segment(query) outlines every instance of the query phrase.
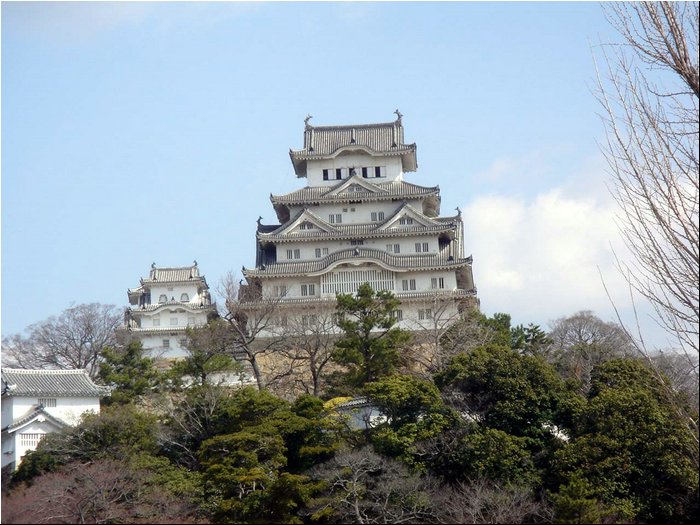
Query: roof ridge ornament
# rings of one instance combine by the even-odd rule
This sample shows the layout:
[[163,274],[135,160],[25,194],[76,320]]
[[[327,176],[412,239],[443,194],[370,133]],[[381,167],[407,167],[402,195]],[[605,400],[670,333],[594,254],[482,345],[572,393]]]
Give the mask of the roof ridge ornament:
[[393,112],[397,115],[397,119],[396,122],[401,123],[402,117],[403,116],[401,112],[397,109]]
[[308,113],[305,119],[304,118],[305,129],[308,129],[312,127],[309,123],[309,120],[313,118],[313,116],[309,114]]

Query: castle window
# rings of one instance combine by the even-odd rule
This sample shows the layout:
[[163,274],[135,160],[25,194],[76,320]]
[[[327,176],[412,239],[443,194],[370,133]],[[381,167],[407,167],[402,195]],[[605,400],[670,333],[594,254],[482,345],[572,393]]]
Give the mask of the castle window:
[[368,168],[366,167],[362,167],[362,177],[364,178],[368,178]]
[[403,319],[403,311],[401,310],[394,310],[392,313],[392,317],[397,321],[402,321]]
[[167,302],[167,295],[163,294],[161,294],[158,301],[159,303],[163,303]]
[[381,167],[378,166],[374,168],[375,179],[376,178],[378,178],[382,176],[381,173]]
[[303,230],[309,230],[314,229],[314,225],[308,222],[303,222],[302,224],[301,222],[300,229]]
[[418,312],[418,316],[419,320],[429,320],[433,318],[431,309],[419,309]]
[[387,246],[386,244],[387,250],[387,252],[392,253],[396,253],[396,254],[400,253],[400,244],[388,244]]
[[323,169],[323,179],[324,181],[328,181],[329,179],[329,170],[327,169]]
[[287,293],[287,287],[288,286],[284,285],[273,286],[273,295],[276,297],[285,297]]
[[404,216],[399,219],[399,224],[404,225],[412,225],[414,221],[413,222],[413,218]]
[[414,279],[403,279],[402,282],[402,291],[412,291],[416,290],[416,280]]
[[421,243],[415,243],[415,249],[416,253],[420,253],[422,252],[427,253],[429,250],[429,243],[425,242]]
[[56,406],[56,398],[39,398],[38,402],[42,405],[47,408],[55,408]]
[[438,277],[440,278],[431,278],[431,288],[434,289],[444,289],[445,287],[444,278],[442,277]]
[[20,436],[20,446],[24,448],[35,448],[39,442],[45,435],[44,433],[21,433]]
[[186,293],[182,293],[180,299],[181,302],[189,302],[189,295]]
[[364,245],[364,240],[351,240],[350,243],[352,245]]
[[287,252],[287,259],[300,259],[300,249],[288,249]]
[[321,256],[321,248],[316,248],[315,250],[315,254],[316,258],[320,258]]
[[170,340],[168,339],[163,339],[162,342],[162,347],[165,348],[170,348]]
[[384,212],[371,212],[371,221],[374,222],[380,222],[384,220],[385,216]]
[[342,178],[342,172],[341,168],[336,168],[335,172],[336,178],[336,180],[341,180]]
[[330,214],[329,217],[329,222],[332,224],[341,224],[342,222],[342,214]]
[[315,284],[311,283],[307,284],[302,284],[301,287],[301,295],[304,296],[314,296],[315,294]]
[[310,315],[303,315],[302,318],[302,326],[307,327],[307,326],[311,326],[316,323],[317,317],[314,313]]

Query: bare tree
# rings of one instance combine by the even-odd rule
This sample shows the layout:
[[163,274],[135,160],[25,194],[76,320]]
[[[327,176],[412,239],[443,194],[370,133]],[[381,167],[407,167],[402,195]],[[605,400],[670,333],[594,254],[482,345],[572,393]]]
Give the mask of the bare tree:
[[187,495],[171,493],[161,485],[153,482],[151,473],[143,469],[134,468],[124,462],[107,459],[100,459],[86,463],[75,462],[39,477],[28,487],[21,487],[3,497],[2,520],[6,523],[203,523],[197,514],[197,507]]
[[414,334],[414,340],[416,344],[410,345],[408,350],[411,362],[417,364],[419,368],[419,373],[429,379],[436,373],[444,368],[453,356],[469,349],[471,345],[485,344],[487,336],[484,329],[478,326],[475,318],[470,315],[471,310],[465,313],[459,311],[454,299],[447,295],[435,293],[430,304],[430,309],[423,309],[423,319],[411,319],[412,329],[417,330]]
[[538,501],[530,488],[511,485],[503,486],[488,480],[481,479],[473,482],[461,482],[443,487],[435,496],[435,507],[438,511],[438,523],[484,524],[493,523],[551,523],[552,511],[543,503]]
[[699,267],[698,172],[699,97],[698,64],[698,2],[623,2],[605,5],[607,18],[624,39],[624,44],[604,53],[608,79],[599,78],[597,94],[602,107],[608,133],[604,151],[613,175],[613,193],[619,205],[619,224],[623,238],[632,255],[632,262],[618,261],[620,269],[630,285],[653,305],[658,321],[686,352],[698,354],[698,281]]
[[548,359],[557,369],[564,378],[574,378],[581,382],[583,393],[587,392],[590,387],[591,373],[594,367],[612,358],[630,356],[635,353],[634,343],[630,336],[620,325],[604,322],[590,311],[580,311],[570,316],[560,318],[552,322],[549,337],[552,343],[545,354]]
[[338,336],[338,330],[333,313],[322,312],[305,315],[299,315],[288,318],[286,324],[282,329],[284,336],[279,351],[280,355],[286,358],[288,363],[289,376],[306,393],[316,396],[320,396],[323,390],[325,373],[331,363],[332,354],[335,348],[334,344]]
[[276,328],[278,324],[279,306],[281,298],[263,298],[261,291],[254,289],[249,285],[243,285],[235,279],[233,273],[228,272],[220,282],[217,291],[224,299],[225,310],[222,315],[231,328],[234,342],[234,347],[231,351],[234,357],[247,362],[250,366],[259,390],[265,389],[266,382],[260,362],[262,357],[280,347],[282,338]]
[[116,306],[94,303],[79,305],[66,309],[58,316],[54,316],[32,325],[26,330],[27,336],[16,334],[3,339],[2,343],[4,356],[9,364],[23,368],[78,369],[86,369],[91,377],[95,378],[99,372],[102,350],[106,347],[114,347],[118,344],[114,332],[121,325],[122,313]]
[[310,475],[315,478],[324,480],[329,484],[331,496],[311,505],[318,514],[327,515],[329,510],[339,522],[367,524],[378,523],[424,523],[433,521],[434,514],[431,501],[431,495],[434,491],[432,484],[409,472],[407,468],[399,461],[377,455],[367,447],[361,450],[340,452],[330,461],[311,470]]

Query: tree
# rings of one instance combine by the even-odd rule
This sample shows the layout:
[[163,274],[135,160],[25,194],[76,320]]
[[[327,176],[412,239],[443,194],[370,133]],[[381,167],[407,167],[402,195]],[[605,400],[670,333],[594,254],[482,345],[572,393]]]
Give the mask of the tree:
[[630,263],[620,262],[620,269],[630,285],[653,305],[659,322],[682,348],[696,354],[698,350],[699,200],[699,142],[698,11],[698,2],[645,2],[606,4],[606,13],[612,25],[621,34],[624,45],[615,47],[614,53],[604,55],[608,70],[607,82],[599,78],[597,92],[608,132],[604,152],[612,172],[614,186],[613,190],[620,212],[618,217],[622,236],[633,258]]
[[186,332],[185,357],[174,364],[171,368],[171,375],[180,379],[184,379],[191,385],[205,385],[213,375],[224,372],[231,372],[241,374],[243,370],[241,364],[236,362],[232,356],[237,340],[235,334],[228,323],[220,319],[214,319],[204,326],[198,327],[187,327]]
[[592,369],[607,360],[632,355],[635,351],[633,342],[628,333],[619,325],[602,321],[590,311],[580,311],[570,316],[560,318],[552,322],[549,337],[552,343],[545,355],[563,377],[576,379],[581,385],[581,392],[586,393],[590,387],[590,377]]
[[253,285],[243,286],[236,281],[233,274],[229,272],[222,280],[219,287],[219,293],[224,297],[225,311],[222,316],[231,328],[233,340],[233,347],[226,349],[230,356],[239,358],[249,363],[259,390],[265,389],[266,384],[265,378],[260,365],[261,357],[279,347],[283,337],[275,332],[275,320],[281,298],[264,298],[255,290]]
[[65,310],[58,316],[52,316],[45,320],[32,325],[26,330],[27,336],[16,334],[2,339],[4,357],[9,358],[9,362],[22,368],[53,369],[86,369],[93,379],[97,377],[104,347],[116,347],[115,329],[120,326],[122,317],[121,311],[114,306],[94,303],[76,305]]
[[595,509],[594,502],[601,502],[609,513],[617,514],[619,518],[647,522],[690,522],[697,511],[698,472],[690,455],[697,454],[697,446],[685,422],[679,418],[654,372],[640,360],[619,359],[606,362],[594,369],[588,402],[575,420],[571,444],[556,453],[555,472],[561,483],[560,494],[572,500],[583,499],[583,509]]
[[144,351],[140,341],[132,341],[126,347],[113,349],[105,348],[103,352],[103,361],[100,365],[99,378],[106,384],[113,388],[110,396],[103,399],[102,404],[126,404],[134,401],[139,397],[150,392],[156,385],[159,379],[157,371],[154,367],[152,359],[144,356]]
[[506,347],[495,345],[487,345],[456,356],[446,370],[437,375],[435,380],[437,385],[460,412],[465,412],[488,427],[494,428],[515,436],[525,437],[541,443],[546,442],[551,436],[549,425],[565,426],[576,404],[577,396],[568,391],[564,383],[551,366],[540,357],[521,354]]
[[197,506],[190,492],[169,490],[168,486],[158,482],[157,477],[149,469],[132,465],[128,460],[99,459],[87,463],[73,462],[64,466],[57,471],[48,473],[35,480],[30,486],[20,487],[3,497],[2,512],[2,523],[204,523],[197,511]]
[[365,384],[392,373],[400,363],[399,348],[411,338],[409,334],[395,326],[396,320],[393,314],[400,303],[389,291],[375,292],[369,283],[364,283],[358,289],[356,296],[349,294],[338,294],[336,307],[337,323],[343,333],[337,343],[333,358],[335,362],[349,368],[341,381],[352,390],[357,390]]
[[357,523],[361,524],[384,523],[425,523],[433,520],[434,512],[431,501],[433,487],[418,476],[412,473],[400,462],[377,455],[367,447],[357,451],[345,451],[336,455],[333,459],[311,470],[310,475],[315,479],[324,481],[329,489],[326,495],[310,503],[312,520],[325,520],[331,523]]
[[435,505],[438,523],[485,524],[502,523],[546,523],[550,521],[551,511],[545,504],[537,500],[531,489],[510,484],[506,485],[495,483],[489,480],[480,479],[472,482],[460,482],[442,487],[435,495]]
[[318,313],[303,317],[296,316],[288,319],[287,324],[282,330],[284,338],[277,353],[285,357],[289,364],[288,370],[283,371],[281,375],[292,376],[294,382],[300,384],[304,392],[320,397],[325,385],[325,377],[328,366],[331,362],[337,337],[337,329],[334,315],[325,313]]

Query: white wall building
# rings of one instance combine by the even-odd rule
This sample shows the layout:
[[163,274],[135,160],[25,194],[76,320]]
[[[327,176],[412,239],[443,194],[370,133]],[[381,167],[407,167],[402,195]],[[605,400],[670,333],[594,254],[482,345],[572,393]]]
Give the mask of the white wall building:
[[35,449],[41,439],[47,434],[78,423],[82,415],[87,412],[100,413],[100,398],[109,395],[111,389],[93,384],[86,370],[31,370],[2,368],[2,469],[15,470],[26,453]]
[[148,278],[141,278],[139,287],[127,290],[130,304],[125,313],[125,325],[118,332],[122,340],[140,340],[149,357],[168,360],[186,356],[184,348],[186,327],[205,326],[209,315],[217,310],[211,300],[208,286],[204,277],[200,275],[196,260],[191,267],[158,268],[153,262]]
[[405,144],[401,114],[397,111],[398,120],[388,123],[339,126],[311,126],[307,117],[304,135],[304,149],[289,152],[297,177],[307,179],[307,186],[285,195],[270,195],[279,224],[264,225],[258,220],[256,268],[242,270],[247,283],[243,286],[241,297],[253,310],[269,298],[277,298],[280,312],[276,322],[284,326],[288,315],[313,317],[315,313],[335,309],[335,293],[355,293],[362,283],[369,282],[375,290],[389,290],[403,303],[396,313],[401,328],[412,330],[428,329],[437,316],[453,318],[465,307],[479,307],[472,275],[472,258],[464,256],[463,224],[459,210],[456,216],[440,217],[440,187],[419,186],[404,180],[406,173],[417,170],[416,144]]

